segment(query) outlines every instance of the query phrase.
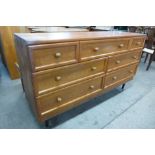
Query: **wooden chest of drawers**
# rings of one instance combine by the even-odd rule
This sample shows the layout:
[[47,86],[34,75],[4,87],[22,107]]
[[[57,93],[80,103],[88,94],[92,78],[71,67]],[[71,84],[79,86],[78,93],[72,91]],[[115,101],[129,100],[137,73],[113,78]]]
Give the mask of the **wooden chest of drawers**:
[[140,61],[141,53],[145,40],[145,35],[141,34],[122,32],[65,32],[63,33],[55,33],[15,34],[15,40],[22,80],[26,96],[39,122],[42,122],[81,104],[85,101],[105,92],[126,82],[132,79],[136,72],[139,61]]

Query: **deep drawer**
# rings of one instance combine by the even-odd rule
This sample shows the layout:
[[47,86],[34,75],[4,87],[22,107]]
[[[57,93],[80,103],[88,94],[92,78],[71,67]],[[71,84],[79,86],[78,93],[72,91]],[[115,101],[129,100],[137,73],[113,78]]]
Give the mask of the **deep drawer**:
[[104,74],[106,70],[107,59],[105,58],[101,58],[99,59],[86,62],[70,65],[49,70],[36,73],[33,74],[33,81],[35,89],[35,92],[37,96],[52,91],[50,90],[58,89],[61,87],[78,82],[85,79],[91,78],[91,77]]
[[[77,84],[73,85],[52,93],[37,98],[37,103],[41,116],[48,115],[48,114],[53,115],[56,113],[61,113],[61,109],[66,110],[76,106],[75,102],[80,100],[93,94],[101,91],[102,89],[102,81],[104,77],[98,77],[93,79]],[[77,104],[79,104],[78,102]]]

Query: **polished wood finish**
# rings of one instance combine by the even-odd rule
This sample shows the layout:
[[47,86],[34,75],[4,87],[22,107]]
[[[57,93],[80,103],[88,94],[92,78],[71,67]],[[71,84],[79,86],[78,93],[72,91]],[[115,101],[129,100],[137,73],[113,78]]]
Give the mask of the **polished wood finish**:
[[[66,42],[73,41],[86,41],[96,39],[94,40],[103,39],[117,39],[115,40],[122,38],[128,38],[135,37],[142,38],[146,36],[144,34],[134,33],[123,32],[115,31],[108,31],[106,32],[72,32],[50,33],[20,33],[20,37],[25,41],[27,45],[37,45],[41,44],[56,43]],[[17,35],[19,35],[18,33]]]
[[34,112],[39,122],[42,122],[51,118],[81,104],[90,99],[96,96],[106,92],[120,85],[125,83],[133,78],[136,72],[145,38],[145,35],[133,33],[119,32],[69,32],[64,33],[40,34],[16,34],[15,38],[21,74],[23,78],[23,84],[26,95]]
[[85,60],[92,59],[105,56],[106,55],[110,53],[113,54],[116,52],[122,52],[127,51],[129,47],[130,39],[116,39],[118,40],[112,39],[107,40],[109,39],[105,40],[99,40],[95,41],[97,40],[87,41],[81,41],[80,44],[80,56],[81,60]]
[[89,80],[73,85],[70,86],[57,91],[37,98],[37,102],[39,107],[39,110],[42,116],[46,118],[46,114],[50,114],[49,113],[54,116],[55,116],[56,113],[60,112],[62,107],[66,107],[68,105],[67,109],[72,108],[75,106],[76,106],[75,101],[77,101],[89,96],[94,93],[96,93],[102,90],[102,85],[103,77],[99,77]]
[[68,64],[76,63],[78,60],[78,50],[79,52],[78,46],[78,42],[69,42],[67,43],[60,43],[44,45],[30,46],[29,45],[29,50],[30,58],[32,66],[33,71],[37,71],[46,69],[51,68]]
[[82,80],[88,79],[95,76],[105,74],[106,70],[106,66],[107,60],[106,58],[101,58],[99,59],[90,61],[78,64],[70,65],[59,68],[57,68],[45,71],[39,72],[33,74],[33,81],[36,94],[36,95],[40,95],[51,91],[55,89],[58,89],[64,86],[78,82]]
[[23,88],[25,92],[26,97],[31,108],[31,109],[39,121],[41,121],[39,111],[37,110],[38,108],[38,106],[37,106],[35,97],[34,92],[32,80],[31,68],[30,61],[27,49],[27,46],[26,46],[24,41],[21,39],[15,36],[16,48],[18,54],[17,54],[19,62],[19,68],[22,79],[22,82]]
[[116,70],[118,71],[114,71],[111,73],[107,73],[107,75],[105,81],[105,88],[110,87],[112,85],[114,85],[118,83],[116,82],[120,82],[120,81],[129,77],[132,77],[135,73],[137,66],[137,62],[136,64],[127,66],[128,67],[123,67],[123,68]]
[[141,50],[136,50],[128,52],[127,52],[123,54],[119,54],[115,56],[109,56],[108,67],[108,71],[112,71],[117,69],[128,65],[132,63],[138,62],[140,58],[141,54]]

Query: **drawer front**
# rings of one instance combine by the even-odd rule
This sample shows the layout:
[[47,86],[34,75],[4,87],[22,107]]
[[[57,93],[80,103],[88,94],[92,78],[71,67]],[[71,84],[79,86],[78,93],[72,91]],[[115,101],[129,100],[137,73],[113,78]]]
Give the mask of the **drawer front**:
[[38,107],[41,114],[43,116],[49,113],[55,113],[56,110],[61,111],[61,108],[65,108],[63,107],[66,106],[68,107],[69,104],[69,108],[75,106],[74,102],[89,96],[90,95],[94,93],[96,93],[102,90],[102,83],[103,77],[98,77],[91,80],[86,81],[79,84],[73,85],[60,90],[53,93],[51,93],[47,95],[41,96],[43,97],[38,97],[37,100]]
[[91,59],[91,58],[103,56],[109,53],[114,53],[120,51],[128,50],[129,45],[130,41],[130,39],[118,39],[112,40],[113,39],[109,40],[93,41],[81,41],[80,44],[80,59],[83,60]]
[[112,71],[119,68],[120,67],[124,67],[122,66],[128,65],[132,63],[138,62],[140,58],[141,52],[140,50],[135,50],[137,51],[127,52],[129,53],[120,54],[115,56],[111,56],[109,59],[108,64],[108,71]]
[[145,38],[140,38],[142,37],[138,38],[140,37],[136,38],[135,38],[132,40],[131,49],[138,48],[143,48],[144,46],[144,44]]
[[131,65],[123,68],[121,69],[116,70],[118,71],[114,71],[108,74],[107,75],[105,79],[105,88],[109,87],[109,86],[117,84],[117,82],[121,82],[120,81],[125,79],[126,78],[130,77],[134,75],[137,67],[137,64],[133,64],[135,65]]
[[75,82],[92,77],[98,75],[104,74],[106,70],[107,59],[105,58],[101,58],[96,60],[95,60],[77,64],[67,66],[53,69],[47,71],[36,73],[35,72],[33,77],[34,81],[34,84],[36,95],[40,95],[48,92],[54,89],[57,89],[63,86],[65,86],[69,84],[73,84]]
[[67,43],[58,43],[54,44],[42,45],[29,46],[29,53],[32,66],[32,70],[34,71],[38,71],[55,67],[60,66],[67,64],[69,64],[76,63],[78,59],[78,53],[79,51],[78,46],[78,42],[71,42]]

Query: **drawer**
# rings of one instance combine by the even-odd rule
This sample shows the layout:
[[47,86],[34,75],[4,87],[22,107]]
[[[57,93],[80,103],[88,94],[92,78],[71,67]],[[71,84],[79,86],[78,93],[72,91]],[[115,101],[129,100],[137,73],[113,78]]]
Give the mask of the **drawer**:
[[120,67],[124,67],[122,66],[128,65],[132,63],[138,62],[140,58],[141,52],[140,50],[136,50],[134,51],[122,54],[120,54],[115,56],[111,56],[109,57],[108,66],[108,71],[112,71],[119,68]]
[[144,44],[145,38],[139,37],[137,38],[135,38],[132,40],[131,49],[138,48],[143,48],[144,46]]
[[75,102],[85,98],[92,94],[100,92],[102,89],[102,83],[103,77],[98,77],[78,84],[67,87],[58,91],[56,91],[47,95],[43,95],[42,97],[38,97],[37,100],[37,104],[40,112],[42,116],[43,116],[49,113],[52,115],[56,111],[60,111],[56,113],[58,113],[62,111],[60,110],[65,108],[64,107],[68,108],[64,110],[66,110],[76,106]]
[[44,45],[39,45],[29,46],[29,51],[30,59],[32,66],[32,70],[34,71],[38,71],[46,69],[51,68],[68,64],[76,63],[78,59],[78,42],[69,42],[67,43],[60,43]]
[[39,72],[33,74],[33,81],[35,89],[35,92],[37,96],[48,92],[54,89],[57,89],[61,87],[65,86],[69,84],[73,84],[75,82],[89,78],[95,76],[99,75],[104,74],[106,70],[107,58],[101,58],[99,59],[90,61],[82,63],[75,64],[57,68],[45,71]]
[[117,82],[121,82],[120,81],[132,76],[135,74],[137,66],[137,64],[133,64],[135,65],[132,65],[119,69],[108,74],[107,75],[105,79],[105,88],[106,88],[113,85],[117,84]]
[[85,60],[93,58],[100,57],[106,55],[110,53],[116,53],[116,52],[128,50],[129,45],[130,41],[130,39],[109,39],[107,40],[90,41],[81,41],[80,44],[80,58],[81,60]]

